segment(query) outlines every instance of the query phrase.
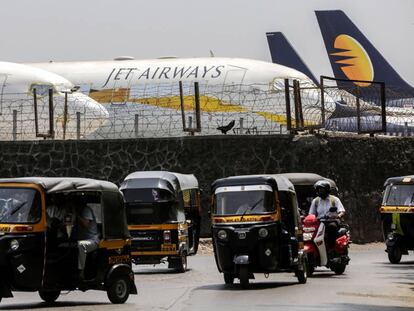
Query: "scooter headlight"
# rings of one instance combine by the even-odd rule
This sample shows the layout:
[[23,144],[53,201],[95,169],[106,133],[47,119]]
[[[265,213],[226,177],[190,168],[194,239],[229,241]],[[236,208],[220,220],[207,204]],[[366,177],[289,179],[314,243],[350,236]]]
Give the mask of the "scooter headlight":
[[312,239],[313,233],[309,232],[305,232],[304,234],[303,232],[303,240],[306,241],[310,241]]
[[18,240],[13,240],[10,242],[10,246],[11,250],[16,251],[19,247],[20,246]]
[[226,240],[228,236],[226,231],[224,230],[219,230],[217,233],[217,237],[221,240]]
[[258,232],[259,236],[262,238],[264,238],[268,236],[268,230],[265,228],[260,228]]

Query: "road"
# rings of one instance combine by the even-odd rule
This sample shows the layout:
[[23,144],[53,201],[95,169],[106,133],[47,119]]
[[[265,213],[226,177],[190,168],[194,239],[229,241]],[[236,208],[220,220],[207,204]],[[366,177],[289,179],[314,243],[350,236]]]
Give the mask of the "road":
[[[404,256],[401,264],[395,265],[389,264],[382,244],[370,244],[365,246],[351,245],[350,255],[351,261],[344,275],[338,276],[323,268],[316,270],[314,277],[308,279],[308,284],[298,284],[293,274],[271,274],[267,279],[262,275],[256,275],[249,290],[242,290],[237,282],[230,286],[224,285],[222,275],[218,273],[212,254],[204,254],[189,258],[189,271],[183,274],[174,273],[168,270],[165,265],[151,266],[134,266],[136,281],[139,293],[130,297],[126,304],[117,306],[116,310],[199,310],[203,311],[230,310],[242,311],[249,310],[356,310],[395,311],[414,310],[414,255]],[[104,292],[92,291],[86,292],[73,292],[62,294],[54,306],[42,302],[36,293],[16,293],[14,299],[4,299],[0,304],[0,310],[50,309],[79,310],[113,310],[114,306],[110,304]]]

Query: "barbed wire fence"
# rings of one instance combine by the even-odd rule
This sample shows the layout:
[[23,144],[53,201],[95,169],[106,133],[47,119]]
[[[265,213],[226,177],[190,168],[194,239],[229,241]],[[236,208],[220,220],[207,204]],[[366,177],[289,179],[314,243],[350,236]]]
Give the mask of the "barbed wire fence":
[[70,139],[108,139],[158,137],[171,137],[193,135],[254,135],[285,134],[302,130],[325,128],[330,131],[339,131],[363,133],[384,132],[383,123],[386,119],[386,131],[391,132],[412,134],[414,115],[412,103],[408,99],[391,101],[387,98],[385,111],[381,105],[382,90],[376,85],[372,85],[369,90],[361,87],[357,94],[351,80],[348,89],[336,86],[336,80],[326,77],[321,87],[308,83],[282,79],[274,81],[270,84],[233,84],[229,85],[186,82],[181,83],[145,84],[123,89],[102,90],[84,89],[84,95],[74,93],[70,94],[52,93],[52,99],[44,92],[37,94],[35,106],[33,93],[21,94],[0,94],[0,140]]

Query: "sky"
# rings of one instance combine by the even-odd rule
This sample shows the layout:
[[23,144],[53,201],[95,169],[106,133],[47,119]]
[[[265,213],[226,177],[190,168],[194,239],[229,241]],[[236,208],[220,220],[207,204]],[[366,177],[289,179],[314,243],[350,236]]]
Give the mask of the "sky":
[[414,49],[414,0],[256,0],[211,0],[207,1],[187,0],[166,1],[158,0],[145,1],[133,0],[20,0],[3,2],[0,17],[1,45],[0,60],[25,63],[32,62],[90,60],[109,60],[119,56],[132,56],[138,59],[146,59],[170,56],[183,57],[209,57],[211,50],[216,57],[240,57],[271,61],[265,33],[271,31],[282,31],[316,76],[323,75],[332,76],[332,72],[314,12],[314,10],[340,9],[344,11],[388,61],[407,82],[414,85],[414,59],[411,54]]

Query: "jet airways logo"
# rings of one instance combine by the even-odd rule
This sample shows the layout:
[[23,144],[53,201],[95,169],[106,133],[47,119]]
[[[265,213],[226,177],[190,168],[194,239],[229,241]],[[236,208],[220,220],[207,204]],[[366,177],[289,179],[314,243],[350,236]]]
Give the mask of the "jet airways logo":
[[[341,69],[347,78],[351,80],[360,80],[373,81],[374,75],[374,70],[370,59],[367,53],[360,43],[356,40],[348,35],[342,34],[337,36],[334,43],[334,48],[339,51],[329,54],[336,57],[335,63],[339,65]],[[372,84],[370,83],[358,82],[354,82],[357,86],[366,87]]]

